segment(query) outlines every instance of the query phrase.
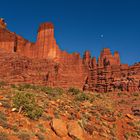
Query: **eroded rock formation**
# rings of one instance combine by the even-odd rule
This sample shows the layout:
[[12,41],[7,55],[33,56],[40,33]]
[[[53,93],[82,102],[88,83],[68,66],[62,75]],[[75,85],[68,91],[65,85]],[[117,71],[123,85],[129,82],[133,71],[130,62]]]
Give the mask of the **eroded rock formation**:
[[54,37],[54,27],[52,23],[44,23],[40,25],[38,30],[37,39],[35,43],[33,43],[14,33],[8,30],[5,23],[3,19],[0,19],[0,66],[1,64],[0,73],[0,80],[8,82],[9,84],[16,83],[22,83],[41,84],[49,86],[61,87],[66,88],[71,87],[75,87],[80,89],[93,91],[100,92],[125,91],[133,92],[140,91],[140,63],[134,64],[133,66],[129,66],[126,64],[121,64],[120,57],[118,52],[116,52],[112,55],[109,48],[104,48],[102,51],[97,61],[95,57],[92,58],[90,52],[86,51],[82,59],[78,53],[69,54],[59,48]]

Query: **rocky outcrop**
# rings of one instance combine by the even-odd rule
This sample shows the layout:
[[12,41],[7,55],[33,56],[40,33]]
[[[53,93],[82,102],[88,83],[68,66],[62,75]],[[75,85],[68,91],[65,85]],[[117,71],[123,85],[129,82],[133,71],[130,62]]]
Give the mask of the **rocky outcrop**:
[[77,139],[80,140],[85,140],[83,135],[83,131],[79,124],[77,123],[79,122],[73,121],[71,122],[69,122],[68,127],[68,132],[70,136],[73,140]]
[[1,28],[5,29],[7,25],[2,17],[1,19],[0,17],[0,28]]
[[132,106],[131,110],[133,114],[133,115],[138,116],[140,116],[140,109],[139,105],[135,105],[133,106]]
[[53,119],[51,125],[52,128],[59,137],[66,137],[68,133],[66,123],[60,119]]
[[2,18],[0,21],[0,63],[1,67],[0,72],[0,80],[8,82],[9,84],[16,83],[21,83],[40,84],[50,86],[66,88],[71,87],[75,87],[81,89],[90,91],[103,92],[126,91],[130,92],[134,92],[140,91],[140,63],[134,64],[133,66],[129,66],[126,64],[121,64],[120,57],[118,52],[114,52],[113,56],[109,48],[104,48],[97,60],[94,56],[92,59],[90,52],[88,51],[85,52],[83,58],[80,57],[80,54],[77,53],[69,54],[67,52],[60,50],[56,42],[54,35],[54,27],[52,23],[44,23],[40,25],[38,30],[37,39],[35,43],[33,43],[14,33],[10,31],[6,28],[6,24]]
[[121,64],[120,59],[119,53],[117,52],[114,53],[114,55],[112,55],[109,48],[105,48],[102,50],[97,62],[96,63],[96,58],[90,58],[86,64],[90,65],[89,66],[88,76],[85,84],[84,87],[85,90],[88,90],[100,92],[104,92],[125,91],[132,92],[136,91],[136,92],[140,90],[140,63],[138,63],[132,66],[128,66],[127,64]]

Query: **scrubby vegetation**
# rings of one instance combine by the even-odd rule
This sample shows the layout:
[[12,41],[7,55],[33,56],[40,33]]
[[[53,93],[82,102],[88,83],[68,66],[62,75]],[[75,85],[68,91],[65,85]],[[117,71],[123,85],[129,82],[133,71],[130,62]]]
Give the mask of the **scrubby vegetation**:
[[0,111],[0,126],[4,127],[5,128],[9,128],[9,125],[7,121],[7,117],[6,117],[5,113]]
[[34,139],[43,140],[51,138],[55,135],[55,139],[59,138],[52,128],[50,126],[51,122],[55,119],[60,119],[67,122],[76,121],[82,129],[88,139],[88,140],[97,139],[110,139],[114,140],[121,139],[122,136],[125,139],[140,139],[140,118],[135,120],[135,116],[130,111],[132,106],[128,103],[139,103],[140,98],[139,93],[133,93],[130,95],[126,93],[100,93],[84,92],[78,89],[72,87],[67,90],[64,90],[60,88],[55,88],[43,86],[38,86],[27,84],[22,84],[18,85],[12,85],[9,87],[6,85],[2,85],[2,88],[0,90],[0,129],[6,133],[0,133],[0,140],[7,140],[15,137],[22,140]]
[[4,132],[0,132],[0,140],[10,140],[8,138],[8,134]]
[[71,95],[76,95],[80,93],[81,91],[80,90],[73,87],[71,87],[68,89],[68,93],[73,94]]
[[13,93],[15,94],[13,98],[13,105],[17,110],[18,108],[18,112],[19,112],[23,111],[26,115],[32,119],[37,119],[41,116],[43,112],[42,108],[38,106],[35,99],[35,95],[32,94],[27,92],[28,93],[24,92],[17,92]]
[[85,93],[83,92],[79,94],[75,97],[75,100],[80,101],[85,101],[90,99],[90,97]]
[[31,137],[29,132],[25,131],[21,131],[17,133],[18,138],[21,140],[30,140],[30,136]]

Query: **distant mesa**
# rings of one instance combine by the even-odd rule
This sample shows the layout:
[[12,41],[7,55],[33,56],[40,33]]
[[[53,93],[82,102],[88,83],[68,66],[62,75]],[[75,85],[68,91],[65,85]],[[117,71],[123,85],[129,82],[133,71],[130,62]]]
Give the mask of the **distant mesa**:
[[97,61],[95,57],[91,57],[90,51],[85,51],[83,58],[81,58],[79,53],[70,54],[65,51],[62,51],[59,47],[54,36],[54,27],[53,23],[49,22],[43,23],[39,26],[37,36],[37,40],[33,43],[14,33],[8,30],[6,27],[7,26],[3,18],[0,18],[0,65],[2,66],[0,70],[0,79],[9,83],[9,84],[16,83],[23,83],[38,84],[56,87],[60,87],[64,88],[73,87],[78,88],[84,90],[100,92],[116,92],[120,91],[129,92],[140,91],[140,62],[136,65],[130,66],[121,63],[120,56],[117,51],[112,54],[109,48],[103,48]]

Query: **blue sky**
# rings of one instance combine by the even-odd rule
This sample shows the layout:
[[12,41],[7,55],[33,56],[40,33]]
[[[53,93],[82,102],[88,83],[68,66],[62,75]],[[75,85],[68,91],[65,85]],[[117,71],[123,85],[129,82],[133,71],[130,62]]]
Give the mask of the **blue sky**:
[[[0,17],[4,17],[7,23],[10,30],[18,34],[31,41],[36,41],[37,30],[40,23],[50,21],[54,23],[55,29],[55,37],[60,48],[69,52],[78,52],[82,55],[85,50],[90,50],[92,55],[98,57],[103,47],[109,47],[113,53],[116,49],[120,54],[122,63],[132,64],[136,62],[140,62],[140,0],[6,0],[0,2]],[[100,38],[102,34],[105,37]]]

